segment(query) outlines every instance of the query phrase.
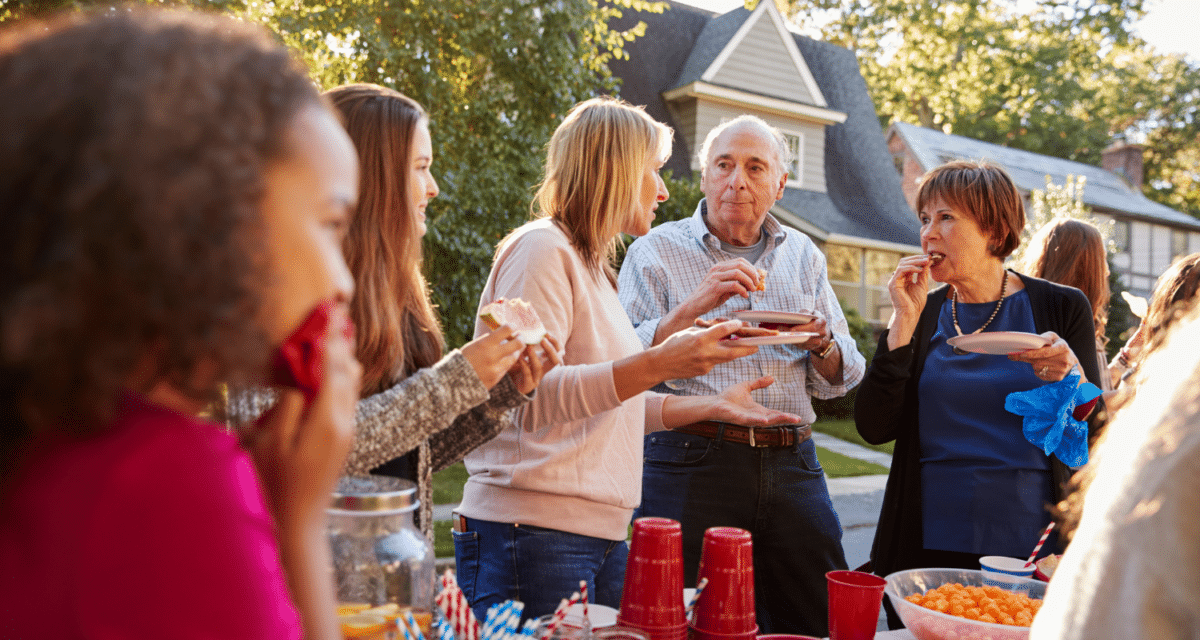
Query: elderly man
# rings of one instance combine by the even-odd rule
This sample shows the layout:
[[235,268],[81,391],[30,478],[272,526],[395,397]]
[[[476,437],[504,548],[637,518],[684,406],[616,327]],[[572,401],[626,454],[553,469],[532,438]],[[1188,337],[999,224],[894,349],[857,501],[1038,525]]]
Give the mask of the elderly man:
[[[782,225],[767,211],[784,194],[790,152],[782,135],[759,118],[743,116],[712,129],[701,150],[703,195],[692,218],[663,224],[630,246],[619,276],[619,297],[647,347],[692,324],[749,309],[808,313],[816,318],[787,330],[815,334],[799,344],[760,346],[758,353],[714,368],[710,374],[691,379],[669,381],[660,391],[685,395],[717,393],[727,385],[766,374],[774,377],[774,385],[755,392],[755,399],[764,405],[815,420],[810,397],[838,398],[863,379],[865,367],[826,275],[826,260],[806,235]],[[705,530],[716,525],[747,528],[753,535],[757,613],[761,633],[828,634],[825,572],[847,568],[841,544],[841,530],[807,426],[750,429],[725,423],[704,422],[646,436],[641,515],[674,518],[683,523],[685,580],[694,585]],[[761,270],[766,272],[765,289],[759,290]]]

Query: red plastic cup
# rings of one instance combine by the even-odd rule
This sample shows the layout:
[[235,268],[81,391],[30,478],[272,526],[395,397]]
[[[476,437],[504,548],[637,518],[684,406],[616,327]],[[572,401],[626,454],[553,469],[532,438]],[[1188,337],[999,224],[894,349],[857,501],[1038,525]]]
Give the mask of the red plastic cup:
[[757,637],[757,640],[822,640],[811,636],[805,636],[786,634],[770,634],[768,635],[761,635]]
[[752,640],[757,636],[758,626],[756,621],[752,548],[751,535],[747,530],[731,527],[712,527],[705,532],[697,579],[708,579],[708,584],[696,604],[691,623],[694,638],[698,640]]
[[828,587],[830,640],[872,640],[875,636],[886,579],[875,575],[856,571],[843,570],[826,573]]
[[686,621],[682,597],[683,589],[682,536],[680,522],[663,518],[640,518],[634,521],[620,610],[618,614],[618,623],[640,629],[648,633],[652,640],[681,640],[686,634]]

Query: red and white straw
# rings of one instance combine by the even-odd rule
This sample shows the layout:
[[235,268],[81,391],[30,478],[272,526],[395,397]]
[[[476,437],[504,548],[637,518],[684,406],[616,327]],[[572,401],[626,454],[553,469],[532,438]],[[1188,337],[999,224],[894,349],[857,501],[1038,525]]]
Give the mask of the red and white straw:
[[702,578],[697,585],[696,589],[686,608],[685,619],[690,620],[694,609],[703,591],[708,583],[708,578]]
[[1026,565],[1032,564],[1034,561],[1055,525],[1054,520],[1047,526],[1026,563]]
[[590,625],[588,615],[588,599],[587,580],[580,580],[580,591],[582,607],[583,625],[586,630]]
[[563,599],[554,614],[546,629],[541,636],[541,640],[546,640],[551,637],[564,620],[570,607],[579,601],[580,597],[580,593],[575,591],[569,599]]

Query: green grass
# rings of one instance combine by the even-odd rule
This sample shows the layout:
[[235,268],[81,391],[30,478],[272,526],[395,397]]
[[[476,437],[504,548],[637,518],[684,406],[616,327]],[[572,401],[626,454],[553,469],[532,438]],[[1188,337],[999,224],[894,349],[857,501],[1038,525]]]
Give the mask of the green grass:
[[452,523],[449,521],[434,521],[434,549],[436,558],[453,558],[455,554],[452,533]]
[[434,474],[433,479],[433,504],[456,504],[461,502],[463,489],[468,477],[465,466],[460,462]]
[[827,476],[831,478],[853,477],[858,476],[888,474],[888,469],[879,465],[849,457],[817,446],[816,451],[818,459]]
[[812,425],[813,430],[871,449],[893,455],[894,441],[878,445],[868,444],[858,433],[853,420],[819,420]]

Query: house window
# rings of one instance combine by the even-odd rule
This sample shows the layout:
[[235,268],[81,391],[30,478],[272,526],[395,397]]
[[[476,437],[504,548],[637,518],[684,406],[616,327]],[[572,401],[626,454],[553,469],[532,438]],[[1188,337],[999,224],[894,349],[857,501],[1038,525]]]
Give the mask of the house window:
[[1130,225],[1128,221],[1120,220],[1115,220],[1112,229],[1112,242],[1115,244],[1115,253],[1124,253],[1128,251],[1130,243]]
[[1172,257],[1175,258],[1188,254],[1189,240],[1187,232],[1176,230],[1172,230]]
[[792,162],[787,166],[788,176],[787,186],[800,187],[803,182],[802,172],[803,168],[804,138],[803,133],[783,131],[784,138],[792,155]]

